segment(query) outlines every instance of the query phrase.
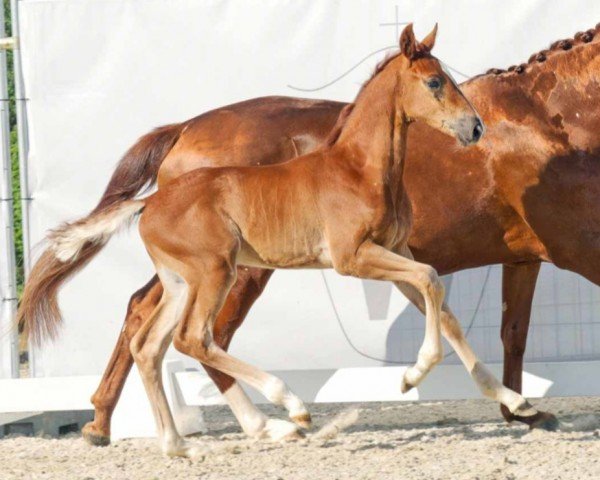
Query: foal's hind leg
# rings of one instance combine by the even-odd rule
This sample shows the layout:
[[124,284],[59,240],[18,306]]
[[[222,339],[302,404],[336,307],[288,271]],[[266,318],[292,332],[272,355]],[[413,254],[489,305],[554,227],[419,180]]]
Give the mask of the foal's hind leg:
[[[96,446],[107,446],[110,442],[111,418],[134,360],[130,348],[131,340],[160,302],[163,291],[162,285],[156,275],[145,286],[133,294],[128,305],[127,313],[117,343],[98,387],[92,398],[95,409],[94,420],[86,424],[81,431],[86,442]],[[270,419],[255,406],[233,378],[219,371],[203,365],[209,375],[226,399],[244,432],[251,437],[278,441],[282,439],[299,437],[298,428],[295,424],[277,419]],[[239,268],[237,280],[215,322],[213,331],[215,340],[226,351],[236,331],[243,322],[252,305],[262,292],[272,273],[272,270],[249,268]]]
[[158,437],[163,452],[170,456],[194,456],[198,451],[186,444],[177,431],[163,387],[161,366],[164,356],[172,338],[172,334],[180,318],[190,306],[188,288],[181,278],[170,272],[164,272],[159,273],[164,290],[160,303],[131,341],[130,348],[142,379],[156,420]]
[[[195,281],[188,279],[192,287],[190,293],[197,292],[192,307],[178,327],[174,339],[174,346],[180,351],[195,358],[204,364],[220,371],[248,384],[256,389],[274,404],[283,406],[288,410],[290,418],[297,424],[304,428],[310,427],[311,421],[310,416],[302,401],[279,379],[230,355],[217,345],[213,338],[213,323],[233,282],[234,273],[227,265],[225,261],[208,261],[205,257],[196,270],[198,276]],[[289,434],[296,434],[294,430]]]
[[[236,380],[230,376],[209,366],[203,364],[204,368],[222,393],[244,432],[250,437],[278,441],[284,439],[296,439],[302,436],[296,424],[284,420],[269,418],[255,406]],[[272,270],[241,267],[237,269],[237,280],[231,289],[223,306],[219,312],[213,327],[213,334],[215,342],[226,351],[237,329],[242,323],[252,305],[262,292],[272,273]]]

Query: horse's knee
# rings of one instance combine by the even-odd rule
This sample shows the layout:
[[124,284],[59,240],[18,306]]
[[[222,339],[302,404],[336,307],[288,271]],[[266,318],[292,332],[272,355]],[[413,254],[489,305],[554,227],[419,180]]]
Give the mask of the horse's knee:
[[363,272],[362,263],[360,259],[352,258],[342,258],[338,259],[334,259],[333,266],[334,270],[340,275],[345,276],[351,276],[362,277]]
[[157,369],[159,365],[160,351],[159,347],[150,343],[144,341],[136,335],[130,342],[130,351],[140,372],[140,373],[152,371]]
[[442,334],[447,338],[451,338],[457,340],[463,339],[464,335],[461,326],[457,319],[450,313],[446,311],[442,311],[441,324]]
[[443,299],[445,292],[445,287],[437,272],[432,266],[424,265],[416,272],[416,282],[422,292],[436,299]]
[[217,348],[211,334],[207,331],[200,337],[198,337],[180,332],[176,334],[173,340],[173,345],[179,352],[197,359],[200,363],[210,364],[214,357],[215,349]]
[[139,330],[147,319],[152,311],[152,309],[148,310],[140,308],[138,308],[138,305],[134,305],[129,308],[126,316],[124,321],[123,330],[124,335],[129,339],[133,339],[135,335]]
[[516,342],[512,339],[503,339],[504,354],[511,357],[523,357],[525,353],[525,346],[520,342]]
[[187,336],[177,333],[173,339],[173,345],[176,350],[185,355],[195,357],[194,353],[194,347]]
[[162,285],[155,274],[151,281],[133,294],[130,298],[127,309],[126,317],[124,323],[123,330],[128,338],[132,339],[135,334],[154,310],[160,301],[163,291]]

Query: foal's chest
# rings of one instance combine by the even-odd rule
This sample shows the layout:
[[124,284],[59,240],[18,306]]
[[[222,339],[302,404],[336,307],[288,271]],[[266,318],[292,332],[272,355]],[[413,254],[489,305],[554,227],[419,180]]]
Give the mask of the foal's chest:
[[376,211],[370,226],[370,231],[371,237],[375,243],[389,249],[392,249],[407,242],[412,228],[413,219],[410,201],[403,188],[401,190],[394,192],[394,196],[388,194],[382,196],[382,200]]

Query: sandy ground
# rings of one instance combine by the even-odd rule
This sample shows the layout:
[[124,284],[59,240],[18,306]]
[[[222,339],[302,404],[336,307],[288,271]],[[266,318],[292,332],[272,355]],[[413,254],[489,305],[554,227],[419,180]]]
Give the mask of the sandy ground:
[[[206,418],[210,431],[206,435],[193,437],[192,441],[206,447],[207,454],[194,460],[164,458],[153,440],[122,440],[106,448],[90,447],[77,435],[59,439],[17,437],[0,439],[0,479],[79,479],[83,480],[120,479],[134,480],[175,479],[254,479],[259,480],[410,479],[544,479],[600,479],[600,397],[535,400],[536,406],[556,413],[563,423],[560,432],[529,431],[526,427],[505,424],[500,419],[496,404],[482,400],[410,404],[404,403],[373,403],[353,405],[311,405],[316,427],[324,424],[342,409],[353,407],[360,409],[359,419],[355,424],[332,440],[324,441],[309,438],[287,444],[275,444],[245,439],[225,406],[207,409]],[[282,411],[264,407],[268,414],[282,416]]]

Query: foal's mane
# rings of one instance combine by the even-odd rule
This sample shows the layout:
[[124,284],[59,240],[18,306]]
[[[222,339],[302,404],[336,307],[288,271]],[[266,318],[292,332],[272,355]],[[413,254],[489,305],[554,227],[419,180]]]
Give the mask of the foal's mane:
[[471,79],[480,78],[483,76],[491,75],[514,74],[521,74],[525,72],[529,66],[539,63],[543,63],[551,56],[570,50],[574,47],[580,45],[590,43],[600,31],[600,23],[593,28],[582,32],[576,33],[573,38],[565,39],[556,41],[551,44],[548,49],[542,50],[530,56],[527,62],[518,65],[514,65],[506,69],[493,68],[482,74]]
[[[402,53],[399,51],[394,51],[396,52],[388,53],[384,59],[377,63],[371,75],[361,86],[358,93],[355,98],[354,102],[348,104],[341,110],[334,126],[324,141],[323,145],[329,147],[333,145],[337,141],[351,114],[354,108],[356,101],[367,86],[391,61],[398,57]],[[424,50],[420,53],[425,54]]]

